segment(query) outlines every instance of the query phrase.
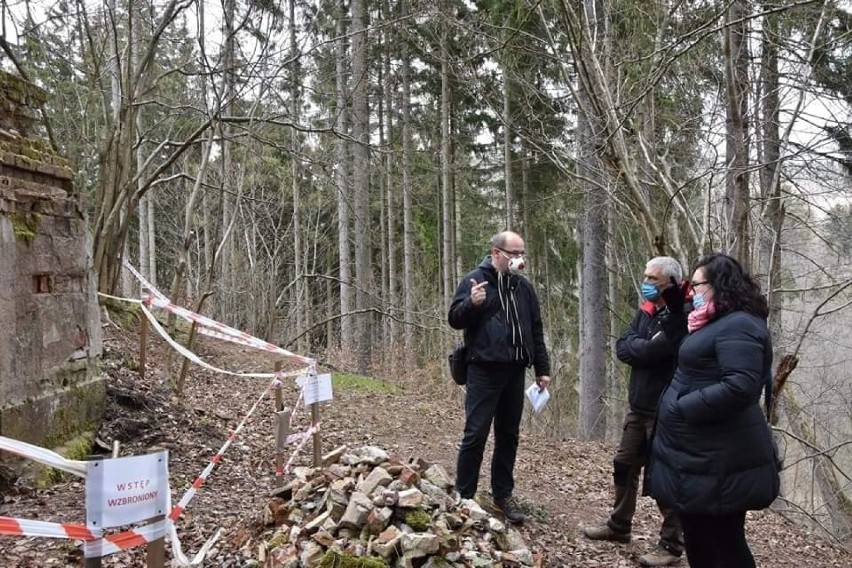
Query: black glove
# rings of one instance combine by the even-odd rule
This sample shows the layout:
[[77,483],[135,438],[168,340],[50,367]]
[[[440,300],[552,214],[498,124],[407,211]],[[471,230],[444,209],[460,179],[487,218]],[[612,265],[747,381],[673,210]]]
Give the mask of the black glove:
[[683,292],[681,288],[674,278],[675,277],[670,277],[671,285],[664,289],[660,293],[667,307],[672,314],[683,314],[685,301]]

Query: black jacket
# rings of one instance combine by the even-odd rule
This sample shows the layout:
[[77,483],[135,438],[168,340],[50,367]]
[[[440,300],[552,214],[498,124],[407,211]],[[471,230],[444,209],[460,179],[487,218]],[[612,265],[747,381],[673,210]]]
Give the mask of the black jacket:
[[638,311],[631,324],[616,342],[616,353],[619,360],[631,366],[629,389],[629,402],[631,410],[650,416],[655,414],[660,396],[675,371],[677,359],[677,347],[686,331],[685,316],[679,317],[680,321],[673,321],[674,317],[665,307],[658,309],[653,302],[645,302]]
[[[490,257],[486,257],[478,267],[463,278],[458,287],[448,313],[448,321],[451,327],[464,330],[464,339],[467,346],[468,361],[486,363],[506,363],[515,362],[510,336],[511,332],[498,297],[497,271],[492,264]],[[539,304],[536,293],[527,279],[519,275],[512,275],[509,280],[509,287],[514,290],[522,333],[525,356],[522,363],[534,367],[536,376],[550,375],[550,362],[545,344]],[[472,278],[478,283],[487,281],[485,302],[479,306],[474,306],[470,298]]]
[[771,367],[772,353],[770,336],[765,321],[744,312],[733,312],[710,322],[684,339],[679,350],[678,369],[660,401],[655,435],[652,441],[650,462],[648,468],[648,490],[661,506],[692,514],[722,515],[765,508],[778,496],[780,484],[771,432],[759,404],[766,370]]

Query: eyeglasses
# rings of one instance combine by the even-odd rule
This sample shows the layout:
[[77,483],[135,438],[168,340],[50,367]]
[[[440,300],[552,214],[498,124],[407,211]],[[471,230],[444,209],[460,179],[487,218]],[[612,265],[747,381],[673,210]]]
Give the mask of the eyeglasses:
[[519,258],[524,256],[525,255],[525,251],[508,251],[502,248],[498,247],[495,247],[499,250],[507,256],[507,257],[512,258]]
[[699,286],[704,285],[709,285],[709,281],[702,281],[698,282],[692,282],[691,285],[693,289]]

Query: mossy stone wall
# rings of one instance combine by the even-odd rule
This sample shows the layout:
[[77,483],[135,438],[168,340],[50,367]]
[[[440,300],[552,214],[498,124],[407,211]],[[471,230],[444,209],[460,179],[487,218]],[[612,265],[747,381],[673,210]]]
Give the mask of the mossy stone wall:
[[0,123],[0,434],[46,447],[58,447],[82,432],[96,429],[104,409],[105,386],[99,371],[99,360],[102,350],[96,276],[92,265],[91,246],[80,198],[71,192],[71,172],[66,161],[41,141],[30,136],[31,120],[36,114],[30,105],[41,104],[44,95],[36,88],[7,73],[0,72],[0,114],[5,114]]

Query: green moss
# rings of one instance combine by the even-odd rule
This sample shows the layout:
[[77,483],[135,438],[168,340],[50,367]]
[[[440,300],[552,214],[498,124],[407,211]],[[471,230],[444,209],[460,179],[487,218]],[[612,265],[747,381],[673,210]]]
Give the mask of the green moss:
[[64,473],[63,471],[47,466],[40,470],[35,483],[37,488],[43,489],[60,483],[64,478]]
[[131,329],[138,329],[138,324],[139,318],[144,317],[138,304],[129,303],[102,297],[100,299],[100,304],[106,307],[110,318],[114,323],[118,323],[122,329],[128,330]]
[[37,235],[36,231],[40,220],[40,215],[35,213],[12,213],[10,217],[13,227],[14,233],[16,237],[23,240],[29,245]]
[[319,566],[321,568],[389,568],[389,565],[381,559],[372,557],[356,557],[351,555],[347,555],[333,549],[329,549],[324,556]]
[[37,107],[45,102],[47,98],[44,90],[17,75],[0,70],[0,100],[7,98],[16,101],[26,101],[33,107]]
[[388,382],[373,378],[359,375],[342,373],[337,373],[333,375],[333,384],[335,389],[350,390],[354,390],[363,392],[394,393],[398,390],[396,386]]
[[[76,437],[59,449],[57,453],[69,460],[83,461],[91,454],[92,442],[94,435],[94,429]],[[36,483],[37,487],[42,488],[48,487],[57,484],[65,479],[66,473],[61,470],[50,467],[43,467],[37,476]]]
[[270,551],[288,542],[288,536],[282,532],[277,532],[270,541],[267,542],[266,547],[267,551]]
[[431,525],[431,515],[422,509],[413,509],[404,513],[404,521],[414,530],[418,532],[426,531]]
[[44,162],[44,157],[40,151],[36,148],[31,145],[22,145],[19,149],[19,154],[31,160],[38,162]]
[[[76,385],[68,388],[64,393],[71,396],[71,400],[63,400],[54,413],[50,422],[50,433],[43,441],[41,445],[48,448],[69,444],[68,440],[78,432],[92,432],[97,430],[105,403],[104,383],[91,383],[86,385]],[[86,421],[80,420],[86,417],[98,417]],[[84,414],[81,409],[87,409]]]

